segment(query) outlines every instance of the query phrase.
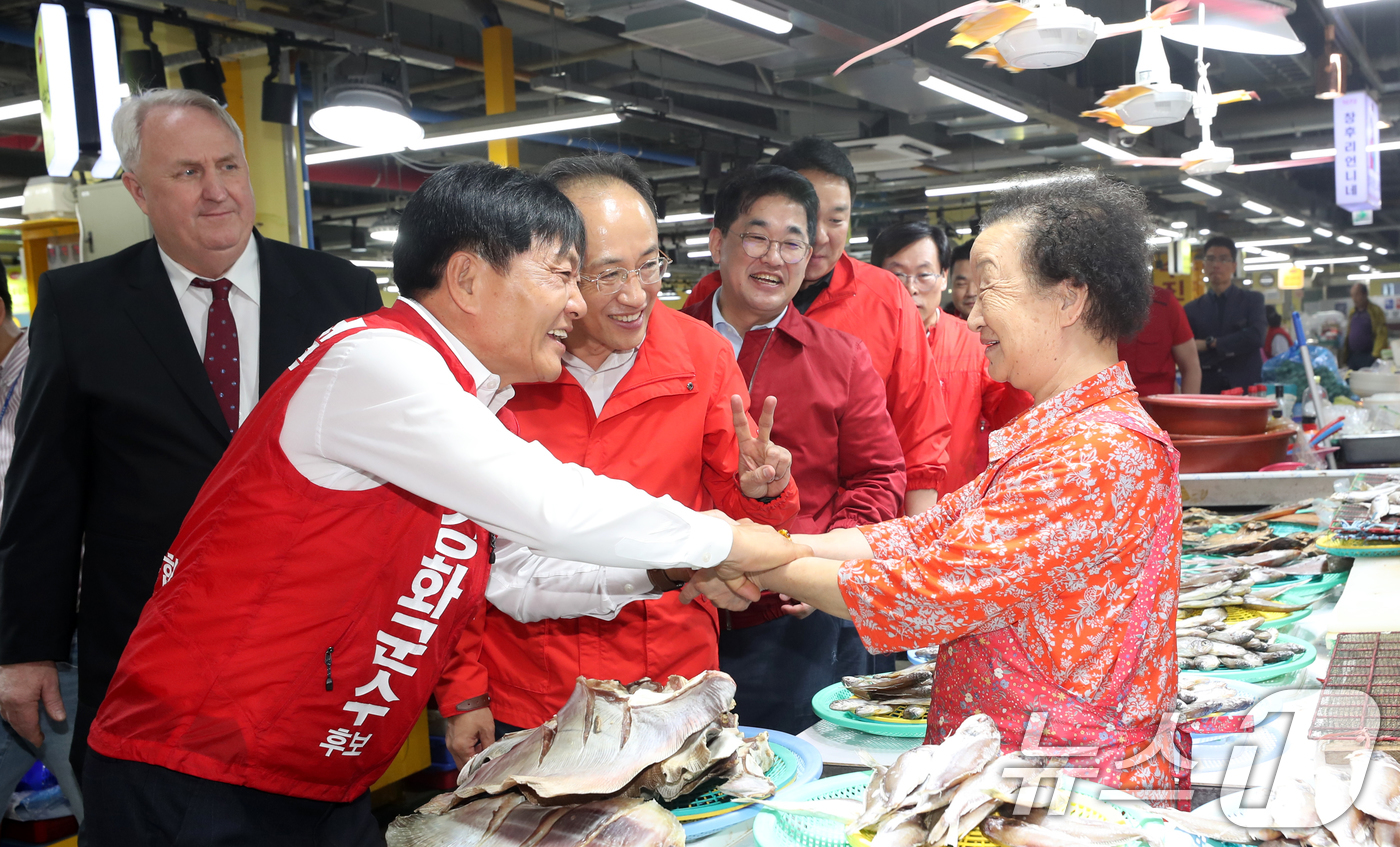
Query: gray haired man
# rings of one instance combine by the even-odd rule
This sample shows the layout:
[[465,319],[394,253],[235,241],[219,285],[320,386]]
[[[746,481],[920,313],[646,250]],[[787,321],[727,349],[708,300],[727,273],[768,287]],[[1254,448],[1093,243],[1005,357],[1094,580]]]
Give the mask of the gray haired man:
[[[30,334],[30,357],[0,522],[0,714],[22,738],[40,745],[39,712],[75,732],[72,761],[80,773],[87,731],[184,516],[239,424],[279,374],[328,326],[382,306],[373,275],[340,259],[266,239],[254,231],[255,205],[239,127],[213,99],[190,90],[157,90],[129,99],[115,116],[114,133],[126,172],[122,181],[150,220],[155,237],[108,257],[42,274]],[[55,663],[68,660],[75,630],[82,644],[76,716],[63,709]]]

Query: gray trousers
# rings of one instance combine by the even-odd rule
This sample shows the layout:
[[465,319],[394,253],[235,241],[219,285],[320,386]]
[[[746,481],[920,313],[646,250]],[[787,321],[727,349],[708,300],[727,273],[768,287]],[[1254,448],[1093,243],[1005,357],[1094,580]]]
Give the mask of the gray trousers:
[[69,760],[70,751],[73,735],[73,721],[76,715],[78,679],[77,662],[77,643],[75,637],[69,662],[57,664],[60,690],[68,721],[54,723],[40,706],[40,720],[45,742],[36,750],[30,743],[19,736],[8,723],[0,723],[4,731],[0,733],[0,795],[7,804],[19,782],[36,760],[41,760],[55,776],[77,819],[81,823],[84,815],[81,791]]

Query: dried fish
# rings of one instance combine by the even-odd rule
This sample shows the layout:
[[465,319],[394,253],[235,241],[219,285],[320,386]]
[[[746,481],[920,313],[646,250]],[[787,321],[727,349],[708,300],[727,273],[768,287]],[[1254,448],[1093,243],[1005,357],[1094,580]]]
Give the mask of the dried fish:
[[1000,756],[979,773],[962,782],[953,795],[939,820],[931,829],[925,843],[934,847],[953,847],[1002,803],[989,795],[989,791],[995,789],[1009,795],[1017,791],[1021,784],[1021,778],[1004,776],[1006,768],[1029,768],[1033,765],[1018,754],[1013,753]]
[[1316,803],[1319,818],[1340,847],[1375,847],[1374,829],[1370,818],[1355,807],[1350,792],[1350,775],[1348,770],[1340,767],[1326,765],[1319,768],[1315,779]]
[[1297,549],[1286,549],[1284,550],[1275,550],[1235,557],[1236,560],[1246,565],[1264,567],[1278,567],[1294,561],[1301,555]]
[[1219,657],[1220,665],[1231,670],[1248,669],[1262,667],[1265,663],[1263,659],[1257,654],[1245,651],[1244,655],[1236,657],[1225,656]]
[[[1252,627],[1235,625],[1227,629],[1209,633],[1205,638],[1231,645],[1244,645],[1257,638]],[[1262,618],[1258,620],[1262,622]]]
[[1213,698],[1199,699],[1194,703],[1183,709],[1179,710],[1178,717],[1180,721],[1191,721],[1211,715],[1232,712],[1252,706],[1254,702],[1252,698],[1240,695],[1232,698]]
[[1209,639],[1190,638],[1177,640],[1177,656],[1182,657],[1194,657],[1212,654],[1214,645]]
[[484,798],[442,814],[414,814],[398,818],[390,824],[386,836],[388,847],[511,847],[528,843],[536,847],[565,847],[569,845],[637,845],[641,847],[682,847],[685,842],[684,831],[676,817],[655,803],[634,798],[618,798],[591,801],[580,805],[547,807],[530,804],[519,795],[512,794]]
[[1347,757],[1351,768],[1351,784],[1361,784],[1361,789],[1355,801],[1356,807],[1374,818],[1392,823],[1400,823],[1400,763],[1386,753],[1379,751],[1370,752],[1358,751]]
[[1146,833],[1135,827],[1064,814],[1053,814],[1047,809],[1034,809],[1026,817],[1027,822],[1068,835],[1079,837],[1093,844],[1122,843],[1118,840],[1130,835],[1134,838],[1147,841]]
[[1260,611],[1271,611],[1294,612],[1310,608],[1320,597],[1308,602],[1299,604],[1291,604],[1281,603],[1253,594],[1245,596],[1239,604],[1246,609]]
[[1093,838],[1078,834],[1071,834],[1044,826],[1039,826],[1019,819],[998,816],[986,819],[982,824],[982,832],[991,840],[1006,847],[1116,847],[1142,838],[1142,831],[1129,827],[1117,827],[1119,832],[1104,831]]
[[1221,580],[1197,588],[1191,591],[1184,592],[1179,596],[1179,601],[1189,601],[1202,600],[1222,595],[1228,592],[1234,584],[1228,580]]
[[1220,609],[1207,609],[1198,615],[1178,620],[1176,624],[1177,629],[1195,627],[1204,624],[1212,624],[1225,621],[1227,613]]
[[842,678],[843,685],[857,698],[875,700],[890,697],[907,696],[910,690],[931,686],[933,671],[930,665],[911,665],[910,667],[887,673],[864,676],[849,676]]

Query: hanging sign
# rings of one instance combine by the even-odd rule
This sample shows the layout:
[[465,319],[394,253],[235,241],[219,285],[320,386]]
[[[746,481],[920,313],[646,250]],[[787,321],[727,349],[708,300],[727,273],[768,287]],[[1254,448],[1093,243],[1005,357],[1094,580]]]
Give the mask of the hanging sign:
[[1304,288],[1304,272],[1303,268],[1294,266],[1283,271],[1280,275],[1278,282],[1278,288],[1282,290],[1300,290]]
[[1366,91],[1358,91],[1334,99],[1334,135],[1335,155],[1334,166],[1336,203],[1342,208],[1353,212],[1379,209],[1381,205],[1379,155],[1373,148],[1379,141],[1379,117],[1377,103]]

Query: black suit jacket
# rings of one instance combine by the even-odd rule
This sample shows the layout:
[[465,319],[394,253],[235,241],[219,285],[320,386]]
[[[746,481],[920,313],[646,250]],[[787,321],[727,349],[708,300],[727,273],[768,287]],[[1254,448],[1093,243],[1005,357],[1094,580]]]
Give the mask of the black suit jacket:
[[1210,291],[1186,304],[1184,308],[1195,339],[1216,338],[1216,349],[1200,351],[1199,358],[1204,375],[1218,371],[1218,377],[1228,383],[1228,387],[1246,387],[1260,381],[1263,361],[1262,349],[1267,330],[1263,294],[1232,284],[1221,296]]
[[[0,663],[67,659],[75,626],[81,641],[79,700],[95,708],[100,702],[182,520],[231,438],[153,239],[108,257],[43,274],[38,281],[38,300],[29,335],[31,350],[0,522]],[[372,311],[383,305],[373,275],[338,258],[263,238],[255,232],[261,262],[259,395],[326,329],[343,319]],[[81,614],[76,606],[81,569]]]

